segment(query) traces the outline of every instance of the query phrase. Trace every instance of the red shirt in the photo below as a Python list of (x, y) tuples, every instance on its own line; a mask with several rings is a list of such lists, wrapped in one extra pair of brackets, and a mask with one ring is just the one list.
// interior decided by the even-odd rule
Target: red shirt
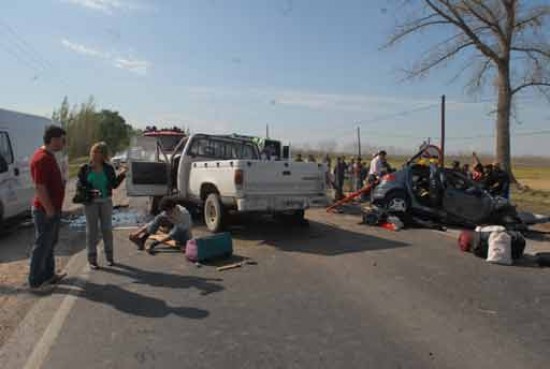
[[(30, 162), (30, 168), (32, 180), (35, 185), (44, 185), (49, 195), (51, 201), (56, 211), (61, 211), (63, 203), (65, 189), (62, 176), (56, 159), (54, 155), (43, 148), (39, 148), (34, 154)], [(33, 202), (33, 207), (43, 210), (45, 210), (37, 196), (35, 196)]]

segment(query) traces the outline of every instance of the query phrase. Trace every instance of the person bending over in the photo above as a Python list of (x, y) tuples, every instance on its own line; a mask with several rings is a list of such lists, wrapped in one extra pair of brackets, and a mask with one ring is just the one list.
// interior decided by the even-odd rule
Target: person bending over
[(192, 224), (191, 215), (184, 206), (177, 204), (174, 198), (166, 196), (162, 199), (159, 205), (161, 213), (155, 217), (152, 221), (129, 235), (129, 240), (136, 244), (139, 250), (145, 249), (145, 243), (149, 236), (155, 234), (159, 229), (163, 222), (167, 221), (171, 224), (171, 228), (168, 234), (164, 237), (153, 242), (147, 250), (149, 253), (153, 253), (155, 247), (159, 244), (166, 242), (173, 239), (179, 247), (184, 247), (188, 240), (192, 238)]

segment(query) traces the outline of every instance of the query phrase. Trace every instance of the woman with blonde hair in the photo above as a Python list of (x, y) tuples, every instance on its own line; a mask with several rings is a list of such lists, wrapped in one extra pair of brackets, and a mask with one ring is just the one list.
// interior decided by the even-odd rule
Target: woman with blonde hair
[(90, 152), (90, 162), (82, 165), (78, 174), (78, 182), (77, 187), (79, 192), (84, 194), (83, 202), (85, 207), (86, 227), (86, 237), (88, 260), (89, 264), (92, 269), (98, 269), (99, 267), (97, 260), (97, 245), (99, 237), (98, 233), (100, 228), (104, 245), (104, 251), (108, 266), (114, 266), (113, 244), (112, 221), (113, 204), (112, 201), (112, 191), (118, 187), (125, 177), (125, 168), (117, 175), (115, 169), (109, 162), (108, 148), (106, 142), (98, 142), (91, 147)]

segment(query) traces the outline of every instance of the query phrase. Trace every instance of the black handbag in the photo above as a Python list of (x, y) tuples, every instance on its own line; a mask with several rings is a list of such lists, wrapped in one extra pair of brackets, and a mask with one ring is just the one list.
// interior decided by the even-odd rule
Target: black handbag
[(87, 189), (83, 186), (82, 186), (78, 183), (77, 182), (76, 190), (75, 194), (72, 200), (74, 204), (84, 204), (90, 202), (90, 197)]

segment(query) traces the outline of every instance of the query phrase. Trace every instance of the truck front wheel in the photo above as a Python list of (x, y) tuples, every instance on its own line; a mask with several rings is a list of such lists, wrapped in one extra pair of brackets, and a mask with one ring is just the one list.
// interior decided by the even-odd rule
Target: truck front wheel
[(204, 204), (204, 217), (205, 223), (209, 231), (215, 233), (223, 230), (226, 218), (226, 214), (223, 206), (220, 199), (219, 195), (215, 193), (210, 193), (207, 197)]

